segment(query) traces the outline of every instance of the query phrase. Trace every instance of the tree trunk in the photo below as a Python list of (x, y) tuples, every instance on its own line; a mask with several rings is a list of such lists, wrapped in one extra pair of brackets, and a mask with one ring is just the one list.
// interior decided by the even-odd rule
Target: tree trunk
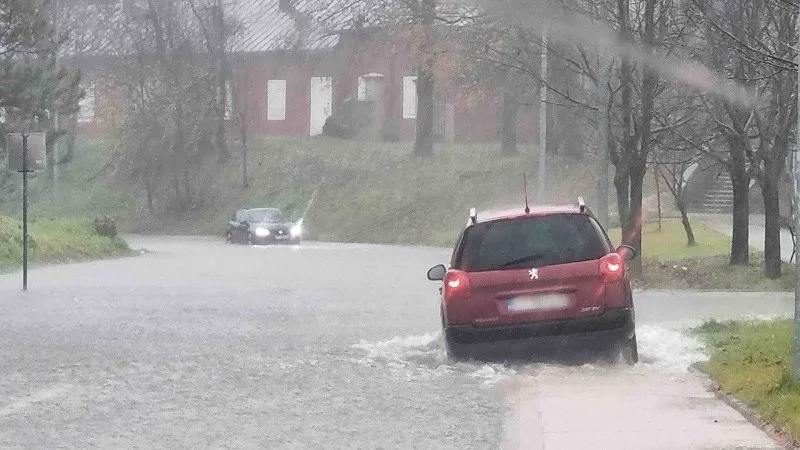
[(662, 232), (662, 209), (661, 194), (658, 167), (654, 167), (653, 171), (656, 189), (657, 201), (658, 226), (658, 230)]
[(148, 209), (150, 216), (154, 216), (155, 214), (154, 206), (153, 189), (150, 180), (146, 177), (150, 174), (146, 174), (144, 181), (145, 188), (146, 192), (147, 203)]
[[(227, 32), (224, 17), (224, 10), (221, 4), (217, 2), (212, 9), (218, 41), (217, 56), (217, 82), (220, 93), (219, 100), (219, 108), (215, 141), (218, 151), (218, 156), (220, 161), (227, 161), (230, 157), (230, 152), (227, 145), (226, 138), (226, 129), (228, 96), (229, 94), (227, 89), (228, 79), (228, 68), (226, 51), (227, 43)], [(233, 105), (233, 98), (231, 98), (231, 104)]]
[(682, 201), (678, 206), (681, 216), (684, 229), (687, 239), (687, 244), (690, 248), (697, 245), (696, 241), (688, 216), (685, 204), (684, 205)]
[(734, 175), (738, 170), (731, 170), (731, 176), (733, 187), (733, 222), (730, 263), (732, 265), (745, 265), (749, 264), (749, 179), (746, 175)]
[(74, 152), (76, 137), (77, 120), (75, 117), (71, 117), (68, 119), (67, 132), (65, 136), (66, 140), (66, 150), (64, 154), (58, 164), (71, 162), (74, 158)]
[(417, 86), (417, 100), (416, 137), (414, 147), (414, 154), (418, 156), (429, 156), (433, 154), (434, 140), (434, 69), (436, 57), (433, 52), (434, 38), (434, 24), (436, 17), (436, 0), (420, 0), (421, 12), (420, 20), (423, 32), (421, 50), (424, 56), (418, 71)]
[(513, 94), (509, 92), (505, 92), (503, 96), (503, 100), (501, 118), (501, 154), (508, 156), (515, 156), (518, 154), (517, 143), (517, 129), (519, 109), (519, 104), (514, 98)]
[(218, 159), (223, 162), (228, 160), (230, 154), (228, 149), (225, 135), (226, 119), (227, 94), (225, 78), (224, 76), (220, 76), (218, 83), (219, 83), (220, 94), (219, 99), (219, 107), (217, 121), (217, 127), (215, 131), (215, 142), (218, 152)]
[(627, 174), (620, 176), (618, 168), (618, 172), (614, 179), (614, 183), (617, 197), (617, 207), (619, 219), (619, 224), (621, 231), (621, 239), (623, 244), (628, 244), (628, 237), (630, 229), (629, 219), (630, 203), (630, 180)]
[(433, 74), (425, 68), (419, 70), (417, 82), (417, 93), (418, 99), (416, 125), (416, 138), (414, 146), (414, 154), (418, 156), (429, 156), (433, 155), (434, 138), (433, 126), (434, 116), (434, 100), (433, 95), (434, 83)]
[[(781, 274), (780, 214), (779, 207), (779, 188), (778, 190), (779, 177), (765, 176), (761, 186), (762, 194), (764, 203), (765, 219), (765, 260), (764, 273), (766, 278), (771, 279), (775, 279), (780, 278)], [(772, 171), (765, 167), (765, 173), (769, 175)]]
[(644, 179), (647, 173), (646, 163), (642, 162), (634, 165), (630, 173), (630, 206), (628, 223), (629, 227), (628, 234), (628, 244), (635, 248), (637, 256), (630, 262), (629, 266), (631, 273), (634, 277), (641, 277), (643, 273), (642, 230), (642, 217), (643, 187)]
[(242, 136), (242, 142), (243, 160), (242, 165), (243, 185), (243, 189), (249, 188), (248, 163), (248, 154), (247, 133), (243, 131)]

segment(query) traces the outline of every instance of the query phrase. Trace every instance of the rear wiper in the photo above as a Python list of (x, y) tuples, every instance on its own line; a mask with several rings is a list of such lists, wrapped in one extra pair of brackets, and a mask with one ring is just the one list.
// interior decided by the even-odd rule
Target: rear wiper
[(498, 266), (498, 267), (502, 268), (537, 260), (541, 259), (547, 255), (541, 254), (533, 254), (504, 263)]

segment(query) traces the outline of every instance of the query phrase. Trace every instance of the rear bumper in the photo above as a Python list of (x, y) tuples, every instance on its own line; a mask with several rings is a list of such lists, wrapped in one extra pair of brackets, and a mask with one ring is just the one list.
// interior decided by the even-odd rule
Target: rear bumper
[(511, 341), (539, 341), (545, 344), (555, 341), (564, 342), (585, 346), (593, 345), (604, 346), (610, 345), (633, 336), (635, 329), (635, 319), (633, 310), (629, 308), (608, 309), (602, 315), (575, 319), (502, 326), (479, 327), (472, 325), (455, 325), (444, 328), (448, 338), (453, 343), (462, 345), (495, 344)]

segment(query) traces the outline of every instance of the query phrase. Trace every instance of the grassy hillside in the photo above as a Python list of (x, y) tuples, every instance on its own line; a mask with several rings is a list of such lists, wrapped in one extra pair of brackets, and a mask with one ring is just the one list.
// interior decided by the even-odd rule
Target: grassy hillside
[[(130, 251), (126, 243), (121, 238), (111, 238), (99, 235), (88, 221), (75, 219), (48, 220), (33, 220), (29, 225), (29, 258), (32, 263), (58, 263), (107, 258), (127, 255)], [(22, 239), (21, 224), (19, 220), (0, 216), (0, 270), (7, 270), (21, 264), (22, 254)]]
[(759, 322), (708, 322), (696, 330), (706, 343), (710, 359), (703, 367), (720, 385), (723, 390), (733, 395), (755, 410), (759, 418), (772, 424), (789, 442), (800, 446), (800, 382), (792, 379), (792, 341), (793, 323), (789, 320)]
[[(75, 161), (62, 169), (60, 189), (55, 197), (42, 190), (40, 179), (32, 182), (32, 217), (91, 217), (108, 212), (121, 220), (125, 231), (145, 232), (221, 234), (235, 207), (279, 206), (297, 219), (304, 211), (315, 190), (319, 192), (304, 222), (312, 237), (325, 240), (415, 244), (451, 245), (471, 206), (479, 208), (522, 203), (522, 172), (528, 172), (531, 193), (536, 185), (537, 151), (533, 148), (522, 146), (518, 157), (501, 157), (495, 144), (439, 145), (433, 158), (418, 158), (411, 155), (409, 143), (352, 142), (325, 138), (302, 139), (267, 139), (254, 144), (251, 149), (250, 188), (242, 190), (239, 149), (231, 145), (237, 154), (228, 164), (210, 167), (202, 180), (204, 191), (199, 205), (184, 216), (155, 221), (149, 218), (142, 200), (144, 195), (138, 186), (125, 186), (113, 180), (107, 172), (110, 150), (110, 142), (96, 141), (81, 144)], [(549, 161), (547, 202), (572, 203), (580, 194), (593, 203), (595, 189), (594, 168), (588, 159), (584, 162)], [(0, 213), (19, 215), (19, 198), (14, 196), (0, 200)]]

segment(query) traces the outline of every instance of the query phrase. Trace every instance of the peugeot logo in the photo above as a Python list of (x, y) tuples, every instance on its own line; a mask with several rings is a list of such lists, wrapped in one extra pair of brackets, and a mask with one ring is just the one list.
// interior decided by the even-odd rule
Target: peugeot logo
[(538, 269), (534, 268), (533, 268), (528, 271), (528, 275), (529, 274), (531, 280), (538, 280), (539, 278), (539, 273)]

